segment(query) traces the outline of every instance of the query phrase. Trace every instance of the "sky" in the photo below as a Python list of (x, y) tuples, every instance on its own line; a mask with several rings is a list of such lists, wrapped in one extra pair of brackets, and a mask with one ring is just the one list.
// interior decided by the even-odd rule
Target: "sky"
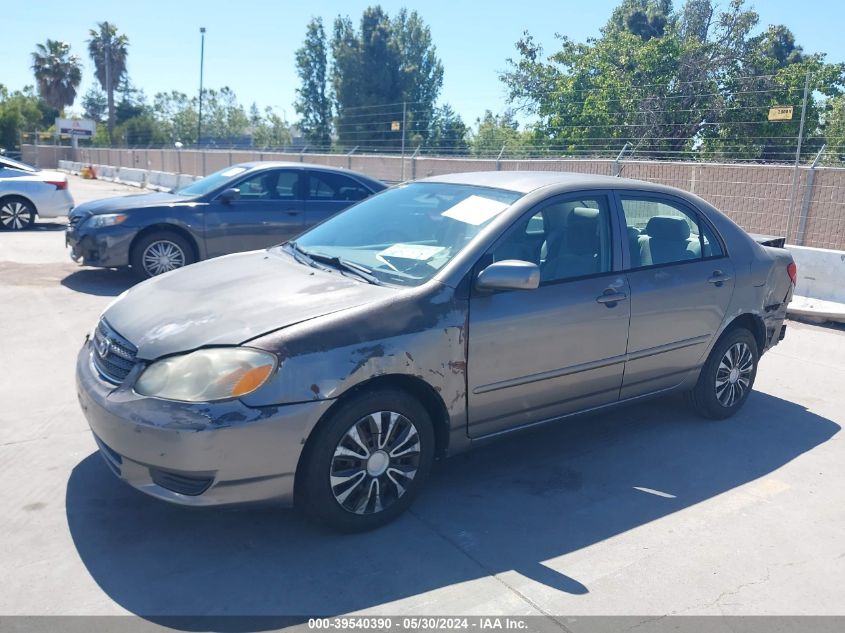
[[(294, 52), (302, 43), (307, 23), (312, 16), (321, 16), (329, 31), (337, 14), (350, 15), (357, 24), (363, 9), (376, 2), (352, 0), (311, 0), (307, 2), (282, 0), (249, 0), (242, 3), (214, 0), (147, 0), (143, 3), (115, 1), (82, 5), (50, 0), (31, 2), (5, 2), (2, 10), (3, 42), (0, 51), (0, 83), (13, 90), (33, 84), (30, 55), (36, 44), (49, 38), (67, 41), (84, 62), (83, 81), (73, 110), (81, 112), (81, 97), (94, 82), (93, 65), (87, 55), (88, 30), (99, 21), (111, 21), (130, 38), (128, 69), (131, 82), (150, 98), (157, 92), (176, 89), (192, 95), (199, 91), (200, 26), (206, 27), (204, 82), (206, 88), (232, 87), (245, 108), (255, 101), (262, 108), (272, 106), (292, 122), (297, 118), (292, 106), (298, 81), (295, 73)], [(431, 28), (433, 40), (446, 71), (440, 101), (449, 103), (470, 124), (488, 109), (499, 113), (507, 107), (506, 94), (497, 74), (507, 68), (507, 58), (516, 56), (514, 44), (527, 29), (548, 53), (556, 50), (555, 32), (579, 41), (597, 35), (620, 0), (559, 0), (555, 1), (509, 0), (428, 0), (424, 3), (384, 0), (380, 4), (391, 16), (403, 6), (417, 11)], [(787, 24), (807, 53), (827, 52), (829, 62), (845, 61), (845, 38), (841, 37), (845, 6), (842, 0), (760, 0), (750, 3), (760, 15), (761, 28), (774, 23)]]

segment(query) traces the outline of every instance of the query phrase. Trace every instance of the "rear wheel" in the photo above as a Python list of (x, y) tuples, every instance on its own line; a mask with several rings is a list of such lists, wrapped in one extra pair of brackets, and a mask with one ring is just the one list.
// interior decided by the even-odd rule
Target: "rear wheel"
[(11, 197), (0, 201), (0, 228), (7, 230), (24, 230), (30, 228), (35, 220), (35, 208), (30, 202), (22, 198)]
[(312, 515), (335, 529), (346, 531), (360, 531), (375, 528), (392, 520), (409, 507), (428, 476), (434, 456), (434, 435), (431, 421), (424, 407), (414, 399), (400, 391), (379, 390), (355, 396), (332, 414), (316, 431), (303, 464), (301, 498)]
[(187, 240), (175, 233), (162, 231), (149, 234), (141, 238), (133, 248), (130, 259), (131, 265), (135, 273), (143, 278), (153, 277), (189, 265), (195, 261), (193, 250)]
[(755, 381), (759, 355), (756, 339), (752, 333), (744, 328), (734, 328), (723, 335), (712, 350), (702, 370), (696, 385), (688, 394), (689, 400), (696, 412), (711, 419), (723, 419), (731, 416), (740, 409), (748, 397)]

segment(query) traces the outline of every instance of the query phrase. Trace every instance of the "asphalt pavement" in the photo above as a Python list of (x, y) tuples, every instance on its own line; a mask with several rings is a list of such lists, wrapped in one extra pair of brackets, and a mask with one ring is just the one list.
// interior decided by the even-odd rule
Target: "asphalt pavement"
[[(845, 330), (790, 321), (786, 339), (762, 359), (754, 393), (738, 416), (720, 423), (691, 416), (681, 398), (673, 397), (517, 435), (437, 465), (429, 485), (411, 511), (384, 529), (360, 535), (339, 535), (308, 522), (294, 511), (274, 509), (224, 510), (177, 508), (147, 497), (115, 479), (95, 451), (94, 442), (77, 403), (73, 377), (76, 351), (104, 308), (135, 280), (125, 271), (85, 269), (71, 262), (64, 247), (63, 221), (48, 221), (25, 233), (0, 235), (0, 615), (139, 614), (153, 621), (165, 615), (465, 614), (544, 614), (559, 619), (572, 615), (845, 614), (845, 447), (840, 429), (845, 420)], [(70, 178), (75, 200), (139, 193), (135, 188)]]

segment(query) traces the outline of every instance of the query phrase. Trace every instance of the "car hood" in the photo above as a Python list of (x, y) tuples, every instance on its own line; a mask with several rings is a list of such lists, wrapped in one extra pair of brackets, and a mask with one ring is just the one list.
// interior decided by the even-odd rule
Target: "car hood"
[(112, 213), (141, 208), (167, 206), (193, 201), (192, 198), (177, 195), (166, 192), (152, 192), (147, 193), (101, 199), (81, 204), (74, 209), (71, 215), (86, 215)]
[(278, 251), (256, 251), (230, 255), (202, 262), (146, 281), (126, 291), (102, 315), (112, 328), (136, 346), (141, 359), (152, 360), (162, 356), (214, 345), (237, 345), (263, 334), (313, 318), (387, 297), (397, 292), (395, 288), (372, 285), (333, 271), (311, 268)]

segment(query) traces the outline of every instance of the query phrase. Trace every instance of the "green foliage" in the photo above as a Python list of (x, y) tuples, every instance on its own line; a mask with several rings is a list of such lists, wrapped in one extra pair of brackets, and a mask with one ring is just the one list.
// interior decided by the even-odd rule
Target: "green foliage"
[(74, 103), (81, 80), (81, 63), (78, 57), (71, 54), (69, 45), (58, 40), (47, 39), (45, 44), (36, 44), (36, 51), (32, 53), (32, 67), (40, 95), (50, 106), (60, 111)]
[(106, 120), (107, 112), (107, 99), (105, 94), (96, 86), (91, 86), (87, 92), (83, 95), (82, 104), (84, 118), (90, 119), (100, 123)]
[(119, 33), (116, 26), (106, 21), (97, 24), (97, 29), (89, 29), (88, 51), (95, 67), (95, 75), (102, 88), (106, 92), (107, 98), (108, 126), (110, 139), (114, 141), (114, 127), (116, 123), (116, 116), (114, 104), (114, 93), (127, 71), (127, 63), (129, 40), (127, 36)]
[(827, 104), (828, 108), (825, 118), (825, 126), (827, 149), (828, 150), (826, 162), (845, 162), (845, 96), (838, 96), (829, 100)]
[(300, 115), (299, 126), (307, 142), (318, 147), (329, 147), (331, 143), (331, 128), (332, 104), (328, 93), (327, 42), (322, 20), (319, 16), (308, 23), (304, 44), (295, 53), (296, 67), (300, 82), (300, 87), (296, 89), (295, 111)]
[(461, 117), (453, 110), (449, 104), (434, 109), (429, 136), (426, 146), (428, 150), (438, 154), (455, 155), (463, 155), (469, 152), (468, 138), (469, 129), (464, 123)]
[(50, 107), (44, 100), (39, 98), (31, 86), (27, 86), (21, 91), (9, 92), (7, 88), (0, 83), (0, 146), (7, 149), (18, 148), (21, 134), (40, 129), (47, 129), (53, 124), (58, 111)]
[[(427, 138), (436, 100), (442, 85), (443, 69), (432, 43), (430, 31), (416, 12), (401, 11), (393, 21), (379, 5), (364, 10), (359, 29), (355, 29), (349, 16), (335, 19), (331, 48), (333, 62), (330, 75), (337, 116), (335, 125), (340, 144), (344, 149), (364, 144), (381, 150), (397, 149), (403, 140), (414, 142)], [(391, 122), (403, 120), (403, 103), (407, 103), (405, 130), (393, 130)]]
[(507, 111), (500, 115), (495, 115), (488, 109), (482, 118), (476, 120), (476, 130), (470, 134), (471, 153), (475, 156), (486, 158), (497, 157), (504, 147), (506, 156), (510, 158), (528, 156), (531, 152), (532, 135), (527, 132), (520, 132), (518, 123), (512, 111)]
[[(548, 57), (528, 33), (516, 44), (519, 56), (501, 76), (512, 102), (523, 111), (537, 116), (536, 140), (555, 153), (578, 155), (615, 154), (629, 141), (636, 155), (658, 158), (740, 158), (764, 160), (785, 160), (788, 146), (794, 151), (798, 122), (768, 123), (768, 108), (775, 105), (794, 105), (799, 112), (805, 75), (811, 73), (811, 98), (807, 111), (807, 137), (819, 136), (823, 120), (823, 97), (839, 94), (845, 83), (845, 65), (826, 63), (824, 55), (805, 55), (786, 26), (772, 26), (759, 35), (751, 36), (758, 22), (758, 14), (746, 8), (744, 0), (734, 0), (719, 14), (712, 0), (688, 0), (679, 11), (672, 11), (670, 2), (661, 0), (623, 0), (598, 38), (580, 44), (561, 36), (559, 50)], [(804, 146), (811, 150), (817, 139)]]

